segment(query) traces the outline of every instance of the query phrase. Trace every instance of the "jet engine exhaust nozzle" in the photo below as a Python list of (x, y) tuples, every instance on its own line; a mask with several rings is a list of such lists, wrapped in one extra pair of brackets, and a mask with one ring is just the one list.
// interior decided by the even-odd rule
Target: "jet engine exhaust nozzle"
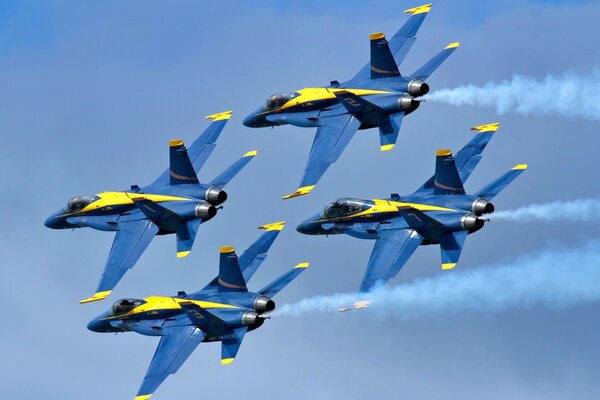
[(265, 319), (262, 317), (260, 317), (258, 313), (254, 311), (247, 311), (242, 317), (242, 321), (243, 325), (248, 326), (253, 328), (261, 326), (264, 322)]
[(419, 107), (420, 103), (420, 101), (409, 95), (404, 95), (400, 97), (399, 97), (397, 101), (397, 105), (398, 109), (407, 113), (409, 113), (415, 110)]
[(472, 207), (472, 211), (476, 216), (480, 216), (484, 214), (489, 214), (494, 213), (495, 209), (494, 205), (490, 202), (486, 200), (482, 199), (478, 199), (473, 203)]
[(461, 225), (462, 229), (466, 230), (473, 231), (480, 229), (484, 226), (485, 221), (483, 219), (479, 218), (474, 214), (465, 214), (461, 219)]
[(258, 313), (260, 314), (273, 311), (275, 308), (275, 302), (271, 299), (265, 296), (260, 296), (254, 301), (253, 306), (254, 310)]
[(430, 88), (428, 84), (420, 80), (414, 80), (410, 81), (407, 86), (407, 92), (411, 95), (417, 97), (425, 95), (430, 91)]
[(197, 204), (194, 210), (196, 217), (204, 219), (209, 219), (213, 217), (217, 214), (217, 209), (215, 206), (205, 202), (204, 202)]
[(208, 189), (207, 190), (205, 194), (205, 200), (214, 205), (219, 205), (223, 203), (227, 200), (228, 196), (226, 192), (218, 187), (214, 186), (213, 186)]

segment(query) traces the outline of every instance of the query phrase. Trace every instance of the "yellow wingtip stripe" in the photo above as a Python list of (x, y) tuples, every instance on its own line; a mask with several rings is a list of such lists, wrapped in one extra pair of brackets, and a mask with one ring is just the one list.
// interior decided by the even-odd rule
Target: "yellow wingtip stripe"
[(204, 118), (209, 119), (211, 119), (215, 121), (231, 119), (230, 118), (233, 111), (226, 111), (224, 112), (218, 113), (209, 115)]
[(169, 140), (169, 145), (170, 147), (174, 147), (183, 146), (184, 144), (183, 140), (179, 139)]
[(423, 5), (408, 9), (403, 12), (406, 13), (411, 13), (414, 15), (425, 13), (429, 12), (431, 7), (432, 7), (432, 4), (427, 4)]
[(301, 263), (295, 266), (294, 269), (301, 269), (308, 268), (310, 264), (311, 263), (306, 262), (302, 262), (304, 263)]
[(223, 246), (221, 247), (220, 248), (220, 253), (230, 253), (235, 252), (235, 250), (233, 246)]
[(308, 194), (314, 189), (315, 185), (309, 185), (311, 186), (306, 186), (299, 188), (293, 193), (287, 195), (282, 198), (284, 199), (288, 199)]
[(449, 270), (454, 268), (457, 264), (455, 263), (443, 263), (442, 265), (442, 269), (445, 270)]
[(136, 396), (134, 400), (148, 400), (152, 395), (153, 394), (148, 394), (146, 395), (142, 395)]
[(271, 231), (276, 230), (281, 231), (284, 227), (286, 222), (284, 221), (280, 221), (278, 222), (272, 223), (259, 226), (258, 230), (259, 229), (264, 229), (268, 231)]
[(256, 156), (258, 152), (256, 151), (258, 150), (252, 150), (250, 151), (249, 151), (242, 156), (245, 157), (251, 157)]
[(455, 42), (451, 43), (444, 48), (446, 49), (458, 48), (460, 46), (460, 42)]
[(233, 362), (235, 358), (227, 358), (225, 359), (221, 359), (221, 365), (225, 365), (229, 364)]
[(370, 33), (370, 40), (376, 40), (385, 38), (385, 35), (381, 32)]
[(497, 123), (492, 123), (481, 125), (476, 126), (471, 128), (471, 130), (477, 131), (481, 133), (490, 131), (494, 132), (499, 128), (500, 122), (495, 122)]
[(388, 145), (384, 145), (380, 146), (380, 150), (383, 152), (388, 151), (394, 148), (395, 145), (393, 144), (386, 144)]
[(452, 156), (452, 151), (447, 149), (443, 149), (441, 150), (437, 150), (436, 155), (437, 156)]
[(111, 294), (112, 290), (107, 290), (109, 291), (104, 291), (95, 293), (94, 295), (88, 298), (81, 300), (80, 303), (81, 304), (97, 301), (103, 300), (105, 299)]
[(182, 252), (177, 252), (177, 258), (183, 258), (190, 254), (190, 251), (180, 251)]
[(514, 170), (524, 170), (528, 168), (528, 164), (519, 164), (515, 166), (511, 169)]

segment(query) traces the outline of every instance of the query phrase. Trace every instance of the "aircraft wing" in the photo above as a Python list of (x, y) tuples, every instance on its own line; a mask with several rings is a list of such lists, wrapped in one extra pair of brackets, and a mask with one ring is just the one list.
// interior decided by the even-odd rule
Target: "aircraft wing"
[(85, 303), (102, 300), (108, 297), (113, 289), (128, 270), (133, 267), (159, 230), (158, 225), (147, 219), (119, 222), (119, 229), (116, 234), (97, 291), (92, 297), (83, 300), (79, 303)]
[(380, 237), (376, 242), (372, 253), (362, 282), (360, 288), (360, 292), (369, 292), (377, 285), (385, 283), (389, 280), (396, 276), (399, 271), (422, 242), (423, 238), (418, 234), (416, 230), (408, 229), (389, 229), (379, 231)]
[(171, 328), (161, 339), (136, 397), (135, 400), (147, 400), (169, 375), (175, 373), (187, 359), (197, 346), (204, 339), (205, 335), (203, 331), (193, 326)]
[(287, 199), (308, 194), (314, 187), (331, 164), (337, 161), (343, 151), (360, 126), (360, 122), (356, 117), (346, 114), (322, 118), (323, 125), (318, 128), (316, 133), (302, 180), (299, 188), (295, 192), (283, 197)]

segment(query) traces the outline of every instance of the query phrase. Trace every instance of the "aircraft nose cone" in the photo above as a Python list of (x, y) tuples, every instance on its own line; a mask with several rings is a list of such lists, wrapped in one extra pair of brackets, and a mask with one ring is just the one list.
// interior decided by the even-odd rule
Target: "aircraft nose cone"
[(255, 127), (255, 118), (253, 114), (252, 114), (248, 116), (243, 120), (243, 125), (247, 127)]
[(304, 234), (307, 234), (308, 230), (307, 229), (307, 225), (306, 227), (305, 223), (300, 223), (296, 228), (297, 232)]
[(58, 222), (56, 217), (57, 213), (54, 213), (45, 220), (44, 224), (47, 228), (56, 229), (57, 229), (57, 222)]
[(99, 332), (99, 328), (100, 324), (98, 320), (97, 319), (93, 319), (95, 320), (90, 321), (87, 326), (87, 329), (94, 332)]

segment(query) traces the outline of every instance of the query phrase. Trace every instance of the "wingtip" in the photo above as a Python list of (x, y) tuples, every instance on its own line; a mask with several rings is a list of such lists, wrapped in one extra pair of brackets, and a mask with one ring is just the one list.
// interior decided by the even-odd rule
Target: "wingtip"
[(252, 150), (247, 152), (242, 156), (245, 157), (253, 157), (257, 155), (258, 151), (256, 150)]
[(233, 246), (221, 246), (220, 249), (220, 253), (222, 254), (231, 253), (235, 252), (235, 250)]
[(226, 120), (230, 119), (233, 111), (229, 110), (231, 111), (227, 111), (219, 113), (208, 115), (204, 118), (207, 119), (212, 119), (213, 121)]
[(288, 199), (305, 195), (309, 194), (313, 189), (314, 189), (315, 185), (309, 185), (311, 186), (306, 186), (298, 188), (296, 191), (283, 197), (283, 199)]
[(174, 139), (169, 141), (169, 145), (170, 147), (174, 147), (183, 146), (184, 144), (183, 140), (179, 139)]
[(309, 267), (310, 263), (306, 262), (302, 262), (304, 263), (301, 263), (295, 266), (294, 269), (305, 269)]
[(235, 359), (236, 358), (224, 358), (226, 359), (221, 359), (221, 365), (227, 365), (232, 363)]
[(100, 301), (105, 299), (111, 294), (112, 290), (107, 290), (109, 291), (104, 291), (95, 293), (94, 295), (88, 298), (81, 300), (80, 299), (80, 304), (90, 303), (91, 302)]
[(429, 12), (432, 6), (432, 4), (430, 3), (428, 4), (427, 4), (408, 9), (404, 10), (404, 13), (410, 13), (414, 15), (425, 13)]
[(460, 46), (460, 42), (455, 42), (451, 43), (444, 48), (446, 49), (451, 49), (458, 48)]
[(176, 256), (178, 257), (176, 258), (183, 258), (189, 255), (190, 253), (190, 251), (179, 251), (181, 252), (177, 252)]
[(452, 151), (448, 149), (441, 149), (436, 151), (436, 156), (452, 156)]
[(380, 32), (375, 32), (370, 34), (370, 40), (375, 40), (384, 39), (385, 37), (384, 33)]
[(452, 269), (456, 267), (457, 263), (443, 263), (442, 265), (442, 269), (444, 270), (448, 270)]
[(259, 229), (263, 229), (269, 231), (273, 231), (275, 230), (280, 231), (285, 228), (284, 227), (286, 222), (284, 221), (280, 221), (278, 222), (272, 223), (259, 226), (258, 230)]
[(519, 164), (515, 166), (511, 169), (514, 170), (526, 170), (528, 168), (528, 164)]
[(153, 394), (148, 394), (146, 395), (140, 395), (136, 396), (134, 400), (148, 400), (152, 395)]
[(381, 151), (384, 152), (392, 150), (394, 148), (395, 144), (388, 144), (384, 145), (381, 145), (380, 148)]
[(492, 123), (475, 126), (471, 128), (471, 130), (481, 132), (479, 133), (488, 132), (496, 132), (500, 125), (499, 121), (494, 123)]

